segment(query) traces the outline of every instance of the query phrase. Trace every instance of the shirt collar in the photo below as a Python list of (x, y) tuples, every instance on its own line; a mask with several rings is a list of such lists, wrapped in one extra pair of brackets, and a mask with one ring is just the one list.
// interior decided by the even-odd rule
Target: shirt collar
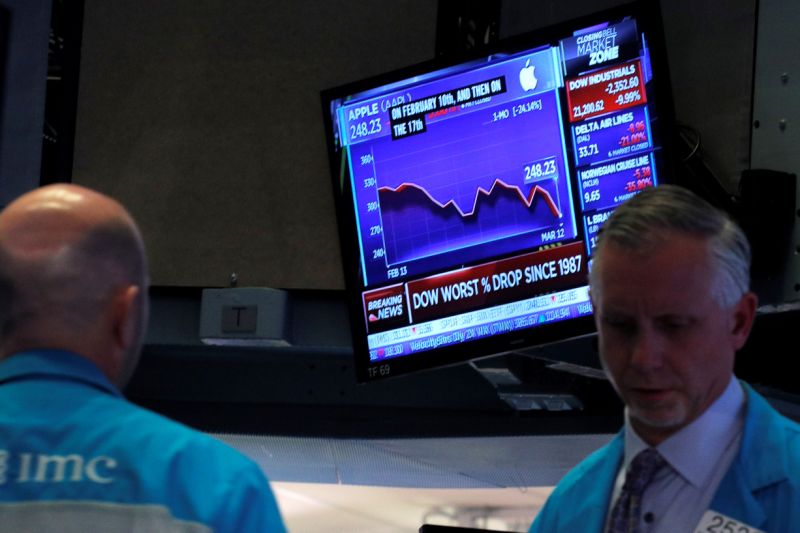
[(0, 364), (0, 385), (12, 381), (31, 379), (47, 379), (66, 380), (78, 382), (91, 386), (118, 397), (122, 397), (121, 393), (92, 362), (77, 354), (68, 351), (49, 349), (41, 349), (16, 353), (4, 359)]
[[(745, 397), (741, 386), (737, 380), (732, 377), (726, 389), (714, 403), (697, 419), (655, 447), (673, 469), (691, 484), (699, 488), (710, 475), (722, 451), (732, 444), (741, 435), (744, 419)], [(625, 470), (636, 455), (649, 446), (636, 433), (632, 426), (626, 408), (625, 425), (625, 453), (623, 466)]]

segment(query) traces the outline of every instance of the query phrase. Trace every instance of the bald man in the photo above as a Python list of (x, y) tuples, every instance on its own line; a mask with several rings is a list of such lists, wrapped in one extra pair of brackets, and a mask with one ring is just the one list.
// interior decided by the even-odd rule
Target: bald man
[(98, 531), (240, 532), (285, 531), (270, 487), (258, 466), (221, 442), (131, 404), (120, 393), (137, 365), (148, 315), (147, 270), (143, 241), (132, 218), (119, 203), (90, 189), (64, 184), (40, 188), (17, 199), (0, 214), (0, 531)]

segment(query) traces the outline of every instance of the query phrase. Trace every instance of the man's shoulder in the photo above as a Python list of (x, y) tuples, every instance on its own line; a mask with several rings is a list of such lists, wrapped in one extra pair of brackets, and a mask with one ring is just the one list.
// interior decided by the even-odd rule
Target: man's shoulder
[(774, 432), (782, 432), (789, 442), (797, 447), (800, 436), (800, 423), (784, 415), (771, 403), (763, 396), (754, 390), (751, 386), (745, 385), (748, 399), (748, 408), (747, 423), (753, 431), (765, 432), (769, 434), (774, 434)]
[[(531, 527), (531, 533), (576, 530), (575, 526), (591, 529), (591, 525), (601, 520), (605, 512), (613, 481), (622, 456), (622, 436), (618, 433), (611, 442), (593, 452), (567, 473), (557, 485)], [(592, 524), (583, 523), (587, 520)]]
[[(167, 485), (172, 485), (165, 497), (174, 502), (177, 490), (181, 491), (180, 499), (193, 510), (185, 515), (200, 514), (216, 517), (203, 521), (234, 531), (284, 531), (280, 514), (266, 477), (258, 464), (237, 450), (216, 438), (138, 406), (131, 405), (128, 419), (139, 433), (125, 444), (127, 453), (137, 456), (131, 460), (143, 460), (140, 475), (150, 480), (164, 480)], [(179, 482), (179, 489), (173, 485)]]
[(786, 469), (787, 473), (800, 482), (800, 423), (787, 417), (779, 412), (768, 400), (750, 387), (746, 386), (748, 394), (748, 411), (743, 444), (741, 453), (745, 454), (747, 461), (754, 461), (758, 464), (764, 462)]
[(124, 414), (117, 422), (124, 430), (125, 437), (130, 440), (130, 447), (142, 446), (152, 449), (160, 449), (165, 453), (178, 453), (184, 456), (184, 460), (195, 457), (207, 464), (214, 460), (224, 460), (227, 466), (248, 467), (252, 465), (252, 461), (230, 446), (219, 439), (145, 408), (123, 400), (126, 404), (120, 408)]
[(601, 488), (598, 484), (603, 476), (610, 478), (616, 473), (623, 451), (621, 434), (617, 434), (610, 442), (590, 454), (564, 476), (555, 489), (554, 494), (570, 494), (583, 491), (587, 486), (594, 492)]

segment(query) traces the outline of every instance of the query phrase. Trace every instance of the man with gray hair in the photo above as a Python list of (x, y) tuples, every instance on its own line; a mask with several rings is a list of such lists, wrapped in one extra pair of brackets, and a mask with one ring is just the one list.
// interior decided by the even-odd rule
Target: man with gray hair
[(606, 374), (625, 405), (625, 428), (607, 445), (589, 456), (560, 482), (531, 527), (531, 532), (760, 532), (800, 532), (800, 426), (777, 413), (759, 394), (733, 376), (735, 353), (746, 343), (755, 315), (758, 299), (749, 289), (750, 248), (743, 232), (728, 216), (682, 187), (664, 185), (644, 191), (617, 209), (603, 227), (590, 272), (590, 288), (599, 338), (600, 358)]
[(137, 365), (148, 315), (147, 268), (143, 243), (134, 221), (119, 202), (83, 187), (62, 184), (44, 187), (20, 197), (0, 213), (0, 531), (81, 531), (246, 532), (285, 531), (269, 484), (258, 466), (221, 442), (127, 402), (120, 393)]

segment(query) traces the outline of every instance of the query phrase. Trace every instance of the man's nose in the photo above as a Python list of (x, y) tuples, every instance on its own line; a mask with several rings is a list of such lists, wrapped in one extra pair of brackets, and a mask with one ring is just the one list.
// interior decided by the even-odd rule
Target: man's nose
[(662, 344), (657, 333), (652, 330), (652, 328), (642, 327), (638, 331), (633, 341), (630, 364), (634, 368), (645, 371), (659, 368), (663, 362), (663, 357)]

